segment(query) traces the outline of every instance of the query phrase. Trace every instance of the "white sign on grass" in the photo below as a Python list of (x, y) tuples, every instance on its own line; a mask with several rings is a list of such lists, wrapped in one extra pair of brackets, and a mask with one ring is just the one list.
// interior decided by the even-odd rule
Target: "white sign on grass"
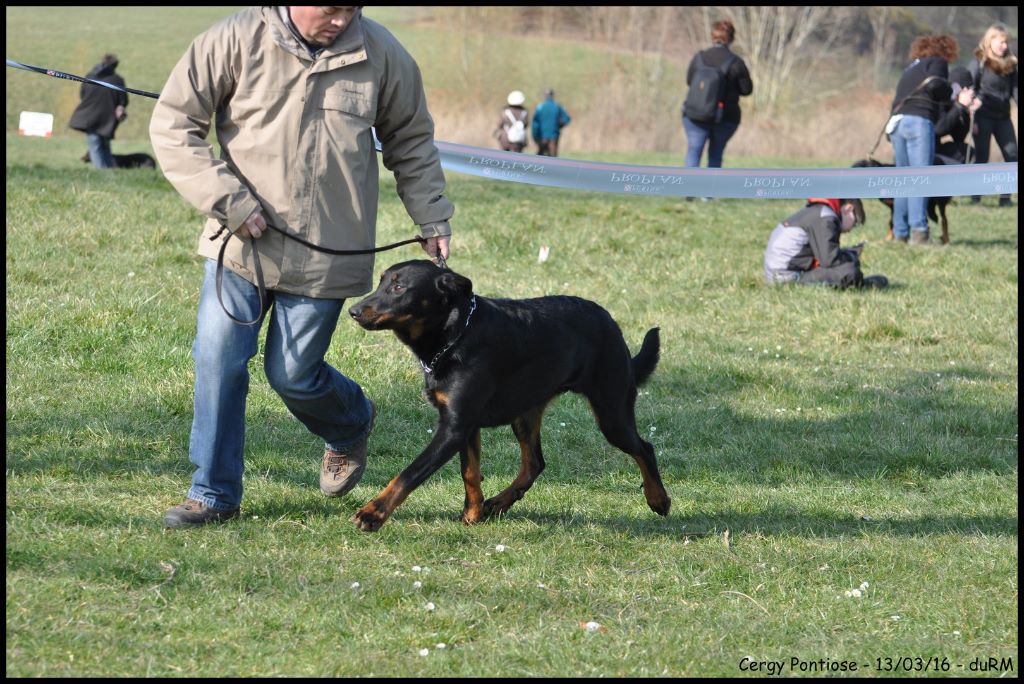
[(27, 136), (51, 137), (53, 129), (53, 114), (45, 113), (22, 111), (20, 115), (19, 126), (19, 134)]

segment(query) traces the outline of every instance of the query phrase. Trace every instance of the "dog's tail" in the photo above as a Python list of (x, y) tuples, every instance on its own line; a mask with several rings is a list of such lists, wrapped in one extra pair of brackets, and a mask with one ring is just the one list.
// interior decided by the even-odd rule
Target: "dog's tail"
[(653, 372), (659, 360), (660, 344), (659, 328), (652, 328), (646, 334), (639, 352), (632, 360), (633, 367), (636, 384), (640, 386), (648, 379)]

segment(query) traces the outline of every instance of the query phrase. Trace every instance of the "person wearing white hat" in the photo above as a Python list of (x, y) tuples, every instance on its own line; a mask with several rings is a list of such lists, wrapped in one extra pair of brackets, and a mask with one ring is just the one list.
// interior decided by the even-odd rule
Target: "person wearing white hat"
[(502, 150), (517, 152), (522, 152), (527, 143), (527, 133), (529, 121), (529, 111), (523, 106), (525, 102), (525, 96), (522, 91), (514, 90), (507, 95), (507, 106), (503, 110), (497, 126), (493, 133), (498, 140)]

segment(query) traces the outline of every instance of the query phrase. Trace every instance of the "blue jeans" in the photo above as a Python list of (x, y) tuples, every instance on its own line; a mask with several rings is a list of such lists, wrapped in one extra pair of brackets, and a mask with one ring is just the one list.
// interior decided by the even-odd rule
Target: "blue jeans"
[(97, 168), (115, 168), (115, 163), (111, 151), (110, 140), (99, 135), (91, 133), (86, 133), (86, 140), (90, 158), (92, 165)]
[(740, 123), (734, 122), (706, 123), (694, 122), (684, 115), (683, 124), (687, 140), (687, 150), (685, 160), (685, 168), (699, 168), (704, 146), (708, 144), (708, 168), (721, 168), (725, 146), (738, 129)]
[[(900, 119), (895, 129), (890, 136), (893, 147), (897, 167), (920, 166), (929, 166), (933, 164), (935, 152), (935, 139), (934, 124), (928, 119), (917, 116), (908, 115)], [(927, 213), (928, 197), (894, 197), (893, 232), (896, 239), (907, 239), (911, 230), (918, 231), (928, 231)]]
[[(207, 259), (199, 304), (197, 332), (192, 352), (195, 363), (194, 415), (189, 448), (191, 462), (196, 466), (188, 496), (216, 509), (239, 508), (242, 496), (242, 478), (244, 469), (245, 407), (249, 384), (248, 362), (256, 353), (261, 324), (239, 325), (227, 318), (216, 296), (216, 261)], [(269, 320), (264, 353), (264, 368), (269, 383), (295, 417), (334, 450), (342, 451), (365, 438), (370, 431), (371, 407), (360, 386), (327, 364), (324, 359), (345, 301), (272, 292), (270, 309), (263, 317)], [(233, 315), (250, 321), (259, 312), (259, 295), (256, 287), (225, 267), (222, 294), (226, 305)]]

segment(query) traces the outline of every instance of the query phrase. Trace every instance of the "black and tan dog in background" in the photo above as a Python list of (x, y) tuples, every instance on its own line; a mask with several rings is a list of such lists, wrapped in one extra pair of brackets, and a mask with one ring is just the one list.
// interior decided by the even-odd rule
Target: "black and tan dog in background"
[[(619, 327), (607, 311), (592, 301), (570, 296), (549, 296), (522, 300), (486, 298), (473, 293), (471, 280), (425, 259), (396, 264), (385, 271), (375, 292), (350, 308), (349, 314), (366, 330), (390, 330), (415, 353), (424, 369), (426, 396), (439, 411), (439, 422), (432, 441), (383, 491), (355, 514), (353, 520), (361, 530), (376, 531), (411, 492), (458, 452), (465, 489), (465, 500), (461, 520), (468, 525), (507, 511), (532, 485), (545, 466), (540, 439), (542, 416), (551, 400), (569, 390), (587, 397), (600, 429), (609, 443), (633, 457), (639, 466), (647, 505), (656, 513), (667, 516), (671, 502), (661, 480), (653, 448), (637, 432), (634, 409), (638, 386), (650, 377), (658, 361), (660, 341), (658, 328), (648, 330), (638, 355), (632, 358)], [(521, 447), (521, 467), (510, 487), (484, 501), (480, 482), (480, 428), (510, 425)]]
[[(928, 197), (927, 216), (932, 222), (939, 222), (939, 215), (941, 215), (941, 244), (949, 244), (948, 220), (946, 214), (946, 208), (952, 197)], [(856, 161), (851, 168), (864, 168), (893, 167), (893, 164), (885, 163), (870, 158)], [(880, 198), (881, 202), (889, 208), (890, 216), (888, 231), (885, 240), (890, 241), (894, 240), (893, 223), (894, 200), (890, 198)], [(932, 164), (941, 165), (945, 163), (941, 158), (936, 157)]]
[[(157, 167), (155, 159), (151, 156), (145, 153), (134, 153), (130, 154), (112, 154), (114, 162), (116, 168), (150, 168), (154, 169)], [(88, 163), (91, 162), (90, 154), (87, 152), (82, 156), (81, 161)]]

